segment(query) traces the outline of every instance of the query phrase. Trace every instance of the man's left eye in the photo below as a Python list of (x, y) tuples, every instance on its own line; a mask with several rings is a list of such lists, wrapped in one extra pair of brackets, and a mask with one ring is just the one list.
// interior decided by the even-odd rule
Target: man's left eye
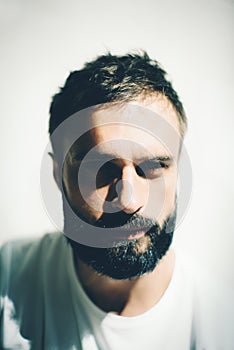
[(137, 165), (136, 170), (136, 171), (138, 175), (146, 178), (151, 177), (155, 177), (159, 176), (162, 170), (168, 168), (168, 165), (162, 162), (156, 161), (147, 161)]

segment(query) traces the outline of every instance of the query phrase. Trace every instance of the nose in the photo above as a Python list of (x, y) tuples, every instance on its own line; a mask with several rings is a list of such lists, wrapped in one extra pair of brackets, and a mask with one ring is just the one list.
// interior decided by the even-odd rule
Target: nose
[(140, 211), (146, 204), (147, 196), (147, 180), (141, 177), (137, 174), (134, 166), (128, 165), (123, 167), (121, 179), (116, 183), (116, 193), (117, 195), (113, 202), (114, 206), (118, 209), (130, 214)]

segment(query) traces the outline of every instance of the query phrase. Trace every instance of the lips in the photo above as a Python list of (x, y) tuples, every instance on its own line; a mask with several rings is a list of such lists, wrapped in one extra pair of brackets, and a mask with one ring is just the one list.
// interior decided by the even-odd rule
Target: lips
[(118, 227), (122, 229), (128, 230), (132, 230), (136, 231), (138, 229), (149, 229), (157, 223), (151, 219), (142, 217), (138, 215), (132, 214), (124, 214), (114, 213), (112, 214), (105, 214), (98, 220), (97, 220), (95, 225), (99, 227), (108, 228), (116, 228)]
[(126, 228), (128, 229), (123, 228), (115, 229), (115, 237), (121, 240), (130, 240), (137, 239), (144, 236), (149, 230), (149, 228), (139, 227), (135, 228)]
[(127, 239), (129, 240), (136, 239), (137, 239), (145, 235), (146, 232), (141, 230), (137, 231), (129, 235)]
[(120, 213), (116, 213), (112, 214), (106, 213), (97, 221), (95, 226), (101, 227), (107, 230), (107, 235), (106, 239), (110, 239), (114, 241), (128, 241), (140, 238), (150, 231), (152, 227), (156, 227), (157, 223), (153, 220), (148, 218), (143, 217), (137, 214), (127, 214), (122, 212)]

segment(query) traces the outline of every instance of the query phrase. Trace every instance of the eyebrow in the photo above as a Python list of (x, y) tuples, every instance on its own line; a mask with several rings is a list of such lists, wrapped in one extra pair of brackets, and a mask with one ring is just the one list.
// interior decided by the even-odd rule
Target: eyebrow
[(141, 161), (142, 162), (149, 161), (168, 162), (172, 162), (173, 160), (173, 158), (169, 156), (155, 156), (157, 157), (149, 158), (141, 158), (140, 162)]
[[(118, 159), (128, 159), (123, 157), (119, 157), (116, 155), (107, 153), (97, 152), (93, 151), (91, 155), (89, 156), (87, 160), (90, 161), (101, 161), (103, 160), (110, 161)], [(154, 156), (152, 154), (152, 157), (142, 157), (135, 160), (136, 163), (140, 163), (148, 161), (168, 162), (169, 163), (173, 161), (173, 157), (172, 156), (164, 155), (158, 156), (160, 155)], [(85, 156), (86, 156), (88, 152), (80, 151), (73, 151), (72, 153), (72, 157), (79, 161), (82, 161)]]

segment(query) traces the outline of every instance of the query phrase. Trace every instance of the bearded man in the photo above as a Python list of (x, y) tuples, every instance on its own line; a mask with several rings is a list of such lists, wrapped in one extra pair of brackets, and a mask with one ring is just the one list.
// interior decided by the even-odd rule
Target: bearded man
[[(50, 109), (49, 133), (53, 151), (50, 155), (52, 159), (54, 178), (62, 195), (64, 218), (63, 232), (48, 234), (38, 240), (8, 243), (1, 250), (1, 323), (2, 333), (1, 348), (6, 349), (117, 350), (136, 349), (227, 349), (230, 343), (229, 330), (220, 326), (217, 316), (217, 303), (210, 297), (214, 287), (204, 288), (204, 280), (198, 278), (190, 264), (179, 257), (174, 251), (172, 241), (176, 224), (178, 195), (177, 190), (178, 168), (187, 121), (183, 106), (166, 73), (155, 60), (144, 53), (119, 56), (107, 54), (85, 64), (82, 69), (72, 72), (61, 89), (53, 98)], [(227, 324), (225, 307), (221, 307), (223, 320)], [(190, 179), (182, 178), (182, 184)]]

